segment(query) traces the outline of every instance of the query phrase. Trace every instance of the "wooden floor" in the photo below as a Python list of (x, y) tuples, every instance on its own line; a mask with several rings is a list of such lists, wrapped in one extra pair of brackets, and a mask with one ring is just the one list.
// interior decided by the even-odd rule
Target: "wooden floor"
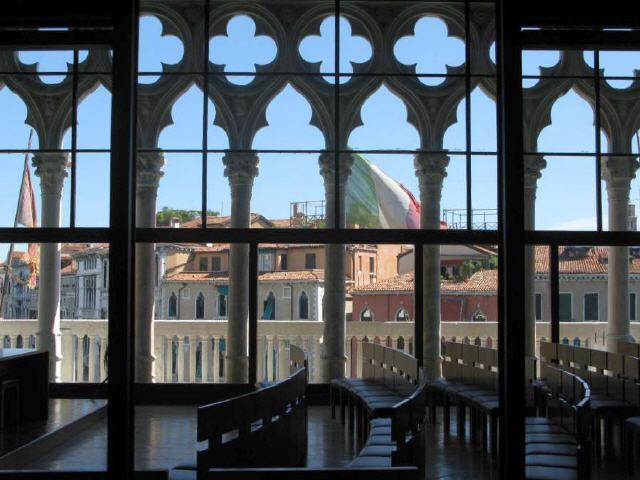
[(49, 415), (47, 420), (23, 422), (19, 425), (9, 425), (0, 431), (0, 468), (23, 467), (32, 455), (48, 451), (54, 446), (67, 442), (78, 432), (89, 426), (106, 418), (106, 400), (70, 399), (50, 399), (49, 404)]
[[(141, 406), (136, 408), (136, 470), (167, 469), (184, 462), (195, 463), (195, 452), (199, 445), (195, 442), (196, 408), (185, 406)], [(497, 465), (467, 438), (462, 439), (457, 436), (454, 420), (449, 435), (445, 435), (441, 424), (427, 426), (426, 434), (426, 479), (490, 480), (498, 478)], [(86, 429), (64, 444), (33, 460), (26, 468), (49, 470), (64, 470), (68, 469), (87, 470), (104, 469), (106, 464), (106, 426), (103, 420), (91, 427)], [(355, 454), (355, 446), (349, 441), (351, 437), (339, 421), (331, 419), (328, 407), (309, 407), (309, 446), (308, 465), (314, 467), (346, 465)], [(592, 480), (628, 479), (622, 459), (615, 459), (606, 462), (594, 463)]]

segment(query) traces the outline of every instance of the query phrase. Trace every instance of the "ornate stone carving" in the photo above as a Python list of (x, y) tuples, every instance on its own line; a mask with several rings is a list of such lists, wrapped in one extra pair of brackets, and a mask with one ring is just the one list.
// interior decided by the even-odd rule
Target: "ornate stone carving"
[(139, 152), (137, 155), (136, 174), (137, 178), (137, 189), (150, 188), (158, 188), (160, 180), (164, 174), (162, 170), (166, 162), (165, 161), (164, 153), (160, 151), (152, 151), (148, 152)]
[[(319, 158), (320, 171), (325, 183), (325, 187), (333, 185), (335, 173), (335, 155), (337, 154), (327, 152), (320, 155)], [(352, 166), (354, 162), (353, 154), (348, 153), (339, 153), (339, 166), (340, 182), (345, 185), (351, 173)]]
[(258, 175), (259, 171), (258, 165), (259, 163), (259, 156), (254, 152), (227, 152), (223, 158), (223, 164), (225, 165), (224, 174), (229, 179), (230, 185), (252, 183), (254, 178)]
[(524, 157), (524, 184), (525, 188), (535, 188), (537, 185), (537, 181), (542, 175), (542, 170), (548, 165), (543, 155), (528, 155)]
[(421, 186), (424, 184), (433, 184), (435, 183), (441, 185), (444, 179), (447, 175), (446, 169), (449, 163), (450, 157), (445, 153), (421, 153), (415, 155), (414, 160), (415, 173), (419, 180)]
[(32, 161), (35, 168), (35, 174), (40, 178), (41, 192), (45, 195), (62, 195), (64, 180), (68, 176), (67, 169), (70, 163), (70, 154), (61, 152), (45, 153), (44, 152), (35, 154)]

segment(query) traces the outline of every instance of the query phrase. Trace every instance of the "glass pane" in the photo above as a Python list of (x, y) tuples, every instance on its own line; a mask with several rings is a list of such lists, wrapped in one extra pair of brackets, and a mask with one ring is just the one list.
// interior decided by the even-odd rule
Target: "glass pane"
[(158, 148), (190, 150), (203, 148), (203, 103), (204, 99), (202, 87), (204, 77), (192, 75), (174, 75), (165, 79), (157, 86), (138, 84), (138, 101), (137, 105), (140, 131), (137, 139), (139, 148), (148, 149)]
[(162, 175), (160, 179), (156, 204), (156, 222), (158, 226), (177, 228), (195, 228), (201, 225), (202, 193), (202, 154), (173, 153), (175, 154), (164, 154), (164, 165), (162, 169)]
[(369, 154), (365, 155), (354, 154), (354, 161), (347, 184), (346, 201), (346, 219), (348, 228), (381, 228), (414, 229), (420, 227), (420, 194), (412, 155)]
[(326, 227), (326, 211), (324, 181), (320, 172), (320, 166), (317, 154), (277, 154), (259, 153), (259, 175), (255, 178), (251, 201), (253, 214), (252, 227), (285, 228), (291, 227), (322, 228)]
[[(541, 172), (541, 177), (537, 181), (537, 188), (535, 200), (535, 229), (542, 230), (595, 230), (597, 225), (596, 218), (596, 194), (595, 159), (588, 157), (546, 157), (546, 167)], [(569, 185), (567, 178), (572, 179)]]

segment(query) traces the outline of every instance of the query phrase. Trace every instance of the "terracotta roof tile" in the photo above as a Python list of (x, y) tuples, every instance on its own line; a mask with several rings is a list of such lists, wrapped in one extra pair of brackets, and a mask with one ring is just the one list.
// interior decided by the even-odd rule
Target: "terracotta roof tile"
[[(259, 275), (259, 281), (324, 281), (324, 270), (314, 269), (316, 270), (282, 271), (266, 272)], [(180, 272), (166, 277), (165, 281), (174, 282), (202, 281), (219, 282), (227, 283), (229, 280), (227, 272), (216, 273), (210, 272)]]
[[(230, 216), (207, 216), (206, 223), (208, 227), (215, 228), (226, 228), (230, 227)], [(262, 215), (254, 213), (251, 213), (251, 226), (255, 223), (259, 223), (263, 224), (267, 227), (274, 227), (273, 223), (268, 219)], [(180, 228), (197, 228), (202, 226), (201, 217), (181, 223)]]
[[(441, 281), (441, 292), (446, 293), (469, 292), (485, 292), (489, 293), (497, 291), (497, 270), (480, 270), (472, 275), (469, 279), (462, 281), (445, 280)], [(368, 293), (401, 292), (412, 293), (414, 286), (414, 273), (410, 272), (381, 281), (356, 288), (352, 291), (355, 295)]]
[[(560, 261), (559, 270), (561, 274), (593, 274), (606, 275), (608, 272), (608, 247), (559, 247), (559, 259)], [(549, 250), (547, 246), (535, 246), (535, 269), (537, 274), (547, 274), (549, 271)], [(640, 259), (636, 258), (630, 257), (629, 264), (629, 273), (636, 274), (640, 274)]]

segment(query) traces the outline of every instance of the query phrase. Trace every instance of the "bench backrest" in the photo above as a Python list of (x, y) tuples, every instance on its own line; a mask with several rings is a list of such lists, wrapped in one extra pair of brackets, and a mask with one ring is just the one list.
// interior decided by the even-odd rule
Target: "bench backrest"
[(392, 437), (396, 445), (396, 449), (392, 455), (392, 466), (401, 466), (418, 465), (424, 456), (421, 452), (422, 450), (423, 430), (427, 400), (426, 382), (420, 382), (417, 389), (406, 399), (394, 406), (391, 417), (392, 419)]
[(498, 350), (469, 344), (446, 341), (444, 347), (444, 357), (442, 366), (443, 376), (449, 380), (478, 385), (489, 390), (495, 390), (498, 386)]
[(308, 375), (308, 362), (306, 354), (303, 349), (290, 343), (289, 352), (289, 375), (292, 375), (300, 369), (302, 368), (306, 369)]
[(586, 381), (590, 386), (591, 392), (629, 401), (635, 403), (635, 397), (630, 387), (625, 387), (626, 383), (640, 383), (640, 358), (627, 355), (623, 353), (616, 353), (593, 349), (562, 344), (555, 344), (548, 342), (540, 342), (540, 355), (543, 362), (552, 362), (563, 369), (577, 375)]
[(590, 467), (590, 429), (591, 423), (589, 405), (591, 393), (588, 383), (577, 375), (567, 371), (558, 365), (545, 362), (541, 362), (541, 378), (545, 379), (548, 387), (547, 395), (545, 400), (547, 416), (563, 427), (574, 436), (579, 445), (578, 456), (578, 462), (579, 478), (587, 478), (580, 475), (587, 472)]
[(198, 407), (197, 418), (197, 438), (198, 442), (207, 441), (206, 449), (197, 452), (198, 471), (200, 476), (213, 467), (221, 468), (244, 467), (290, 467), (302, 465), (306, 455), (307, 430), (305, 393), (307, 382), (307, 373), (305, 368), (300, 368), (286, 379), (253, 392), (211, 404)]
[(415, 390), (416, 386), (419, 381), (420, 377), (417, 359), (410, 355), (401, 351), (370, 342), (362, 342), (362, 378), (371, 379), (385, 384), (395, 389), (406, 391), (408, 395)]
[(618, 344), (618, 350), (620, 354), (636, 357), (640, 357), (640, 343), (632, 342), (620, 341)]

